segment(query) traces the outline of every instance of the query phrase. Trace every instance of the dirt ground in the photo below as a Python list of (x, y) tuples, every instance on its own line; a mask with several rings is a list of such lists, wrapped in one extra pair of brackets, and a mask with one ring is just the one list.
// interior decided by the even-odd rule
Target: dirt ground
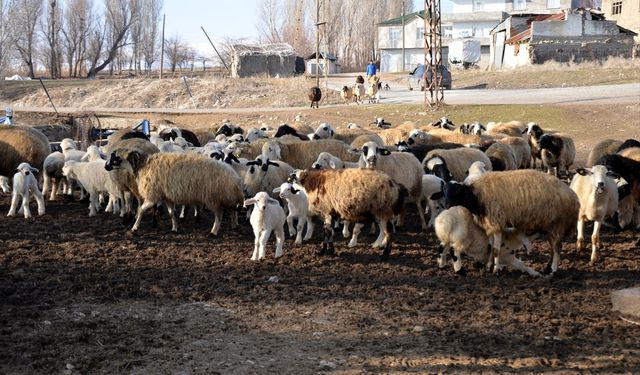
[[(30, 220), (5, 217), (10, 201), (9, 195), (0, 193), (0, 374), (230, 374), (269, 373), (278, 374), (323, 373), (350, 374), (375, 373), (640, 373), (640, 338), (637, 327), (611, 311), (610, 292), (640, 284), (638, 231), (603, 229), (601, 261), (589, 267), (589, 251), (577, 252), (572, 238), (566, 238), (558, 273), (552, 278), (536, 278), (508, 271), (498, 277), (478, 269), (466, 258), (467, 277), (456, 276), (450, 266), (441, 270), (436, 265), (437, 244), (433, 233), (419, 233), (414, 208), (409, 205), (409, 225), (396, 233), (390, 261), (381, 263), (379, 252), (368, 248), (373, 236), (363, 236), (361, 246), (348, 250), (345, 239), (337, 241), (337, 257), (315, 257), (321, 238), (318, 230), (310, 243), (298, 246), (287, 238), (284, 257), (275, 261), (272, 241), (265, 261), (252, 263), (253, 235), (246, 219), (237, 231), (231, 230), (226, 219), (219, 238), (207, 237), (213, 218), (209, 212), (197, 224), (191, 216), (181, 223), (178, 234), (171, 234), (166, 216), (155, 229), (146, 217), (139, 234), (131, 235), (117, 217), (102, 213), (96, 218), (88, 218), (87, 203), (62, 201), (47, 204), (47, 215)], [(301, 111), (302, 120), (311, 125), (327, 120), (340, 127), (351, 121), (364, 125), (380, 114), (394, 124), (407, 120), (425, 123), (446, 114), (455, 121), (502, 119), (536, 120), (574, 136), (578, 150), (577, 165), (583, 164), (589, 150), (600, 138), (640, 138), (640, 106), (449, 106), (438, 112), (425, 114), (419, 106), (381, 105)], [(265, 115), (252, 112), (197, 115), (150, 115), (153, 123), (165, 118), (191, 128), (211, 128), (226, 119), (246, 127), (292, 121), (297, 112), (285, 111)], [(549, 258), (548, 244), (536, 239), (531, 254), (521, 258), (540, 271)], [(20, 113), (20, 118), (33, 125), (65, 120), (48, 115)], [(129, 114), (112, 117), (133, 123), (146, 115)]]

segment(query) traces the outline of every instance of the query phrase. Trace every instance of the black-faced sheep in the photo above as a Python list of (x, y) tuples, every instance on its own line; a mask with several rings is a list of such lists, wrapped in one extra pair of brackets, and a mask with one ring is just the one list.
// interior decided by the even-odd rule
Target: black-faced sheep
[(600, 165), (596, 165), (591, 168), (582, 168), (578, 169), (570, 184), (571, 189), (575, 191), (580, 201), (580, 208), (577, 226), (577, 240), (576, 245), (579, 250), (583, 250), (584, 232), (584, 227), (585, 221), (594, 221), (594, 226), (591, 241), (592, 245), (591, 264), (596, 262), (600, 245), (600, 238), (599, 234), (601, 226), (605, 219), (613, 216), (618, 207), (618, 190), (615, 182), (612, 177), (617, 177), (609, 172), (606, 167)]
[[(309, 212), (308, 197), (306, 193), (301, 187), (287, 182), (285, 182), (273, 190), (274, 193), (278, 193), (281, 199), (286, 200), (289, 213), (288, 214), (286, 220), (288, 227), (290, 236), (296, 236), (295, 243), (298, 244), (302, 244), (303, 238), (302, 232), (306, 223), (307, 229), (304, 239), (306, 241), (312, 238), (314, 227), (312, 217)], [(294, 220), (297, 220), (297, 225), (294, 227)]]
[(299, 138), (300, 140), (307, 141), (311, 139), (305, 134), (301, 134), (293, 127), (287, 124), (283, 124), (278, 127), (278, 128), (275, 134), (274, 133), (274, 138), (279, 138), (288, 135)]
[(434, 174), (447, 182), (452, 180), (462, 182), (466, 177), (466, 173), (471, 165), (476, 161), (480, 161), (484, 163), (488, 170), (491, 170), (491, 160), (481, 151), (476, 149), (464, 147), (446, 150), (434, 150), (428, 153), (423, 160), (423, 167), (425, 172)]
[(322, 93), (320, 88), (316, 86), (309, 88), (308, 94), (308, 98), (311, 104), (310, 105), (311, 108), (319, 108), (319, 103), (322, 97)]
[(493, 254), (488, 260), (488, 268), (495, 262), (499, 267), (499, 259), (497, 259), (502, 241), (501, 236), (507, 228), (513, 227), (525, 233), (542, 232), (546, 234), (553, 253), (546, 270), (552, 273), (556, 271), (560, 257), (561, 243), (563, 237), (574, 233), (580, 205), (577, 195), (561, 180), (541, 172), (529, 170), (518, 170), (490, 173), (485, 174), (469, 185), (449, 182), (445, 187), (446, 207), (461, 206), (466, 207), (475, 217), (476, 223), (481, 226), (489, 237), (493, 237)]
[(332, 220), (334, 216), (350, 222), (364, 222), (376, 219), (380, 228), (380, 234), (372, 246), (385, 248), (382, 256), (383, 260), (388, 259), (391, 248), (391, 236), (390, 223), (393, 217), (400, 213), (406, 190), (383, 172), (366, 169), (349, 169), (335, 170), (304, 170), (296, 173), (296, 179), (304, 188), (307, 193), (311, 212), (322, 217), (324, 224), (324, 234), (323, 247), (319, 255), (334, 253)]
[(14, 175), (16, 169), (20, 163), (26, 162), (38, 170), (42, 170), (44, 161), (51, 151), (47, 137), (40, 131), (35, 128), (10, 125), (0, 125), (0, 175), (8, 177)]
[(568, 136), (560, 134), (544, 134), (539, 140), (538, 146), (541, 152), (541, 156), (544, 166), (549, 174), (553, 174), (557, 177), (564, 176), (574, 161), (576, 152), (575, 146), (573, 140)]

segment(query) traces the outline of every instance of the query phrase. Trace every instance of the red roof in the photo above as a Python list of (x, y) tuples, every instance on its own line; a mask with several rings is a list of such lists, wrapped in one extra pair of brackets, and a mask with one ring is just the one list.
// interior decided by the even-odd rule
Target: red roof
[(526, 26), (523, 25), (517, 28), (511, 28), (510, 33), (511, 37), (504, 42), (507, 44), (514, 44), (522, 42), (531, 38), (531, 26), (532, 22), (549, 21), (565, 21), (565, 13), (558, 13), (554, 14), (537, 15), (531, 16), (527, 21)]

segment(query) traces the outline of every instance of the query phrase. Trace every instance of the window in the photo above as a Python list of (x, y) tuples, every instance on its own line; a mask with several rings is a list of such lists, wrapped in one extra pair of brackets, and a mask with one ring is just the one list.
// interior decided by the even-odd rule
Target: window
[(483, 35), (483, 30), (482, 28), (474, 27), (473, 30), (473, 36), (476, 37), (482, 37)]
[(453, 26), (442, 26), (442, 29), (443, 37), (447, 37), (452, 38), (453, 36)]
[(559, 0), (547, 0), (547, 8), (549, 9), (560, 8), (560, 4)]
[(389, 41), (393, 43), (399, 42), (401, 38), (401, 32), (400, 28), (390, 28), (389, 31)]
[(620, 14), (622, 11), (622, 1), (616, 1), (612, 3), (612, 15)]
[(484, 5), (484, 0), (473, 0), (473, 11), (483, 11)]
[(424, 27), (417, 27), (416, 30), (416, 40), (419, 41), (423, 40), (424, 38)]
[(513, 9), (514, 11), (519, 10), (525, 10), (526, 8), (526, 0), (513, 0)]

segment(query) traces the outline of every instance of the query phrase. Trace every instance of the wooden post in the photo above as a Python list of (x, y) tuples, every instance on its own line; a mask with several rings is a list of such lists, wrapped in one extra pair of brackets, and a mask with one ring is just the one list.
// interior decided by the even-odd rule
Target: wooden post
[(167, 14), (163, 15), (162, 38), (161, 45), (160, 67), (160, 74), (159, 78), (162, 79), (163, 77), (163, 72), (164, 56), (164, 52), (165, 32), (165, 19), (166, 15)]

